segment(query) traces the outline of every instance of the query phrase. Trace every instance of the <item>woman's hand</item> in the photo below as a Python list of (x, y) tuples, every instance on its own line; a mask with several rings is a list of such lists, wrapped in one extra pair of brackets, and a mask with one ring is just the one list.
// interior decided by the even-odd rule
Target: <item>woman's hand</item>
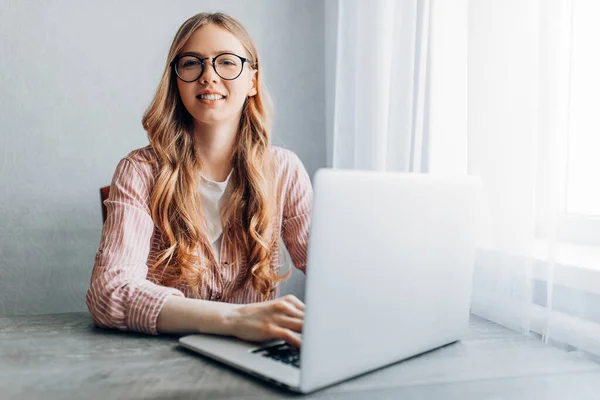
[(301, 340), (298, 334), (302, 332), (304, 315), (304, 304), (296, 297), (292, 295), (286, 295), (286, 296), (269, 301), (240, 305), (233, 309), (229, 317), (233, 329), (233, 335), (240, 339), (250, 341), (265, 341), (279, 339), (284, 340), (291, 345), (300, 348)]

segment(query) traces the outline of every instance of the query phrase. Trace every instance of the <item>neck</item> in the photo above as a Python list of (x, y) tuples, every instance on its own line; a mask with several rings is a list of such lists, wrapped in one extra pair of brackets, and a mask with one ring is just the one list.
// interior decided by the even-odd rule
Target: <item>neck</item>
[(202, 160), (202, 175), (208, 179), (221, 182), (227, 178), (232, 167), (230, 163), (239, 126), (237, 119), (233, 119), (231, 122), (215, 124), (206, 124), (194, 121), (195, 143), (196, 154)]

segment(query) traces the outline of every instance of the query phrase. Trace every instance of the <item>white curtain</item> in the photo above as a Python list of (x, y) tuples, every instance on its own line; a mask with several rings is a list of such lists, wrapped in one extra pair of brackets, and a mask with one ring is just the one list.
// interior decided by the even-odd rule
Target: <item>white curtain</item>
[(570, 229), (565, 209), (567, 149), (571, 115), (573, 36), (577, 3), (590, 0), (452, 0), (360, 1), (342, 0), (337, 3), (337, 12), (328, 14), (329, 21), (337, 26), (332, 39), (335, 62), (330, 65), (335, 81), (330, 90), (333, 118), (329, 149), (333, 167), (378, 170), (477, 175), (482, 178), (484, 197), (481, 239), (478, 248), (473, 290), (472, 312), (526, 334), (540, 335), (542, 339), (592, 357), (600, 356), (600, 268), (594, 269), (594, 259), (600, 261), (600, 249), (569, 244), (564, 233)]
[(384, 0), (371, 1), (345, 0), (338, 3), (337, 17), (335, 72), (335, 89), (332, 164), (337, 168), (407, 171), (421, 171), (425, 107), (429, 2), (413, 0), (404, 1)]
[(590, 254), (593, 258), (598, 249), (569, 243), (565, 222), (570, 218), (565, 211), (567, 156), (572, 114), (573, 52), (574, 10), (587, 0), (506, 0), (501, 1), (470, 1), (469, 6), (469, 112), (468, 157), (469, 174), (481, 175), (487, 200), (486, 236), (478, 254), (474, 287), (473, 312), (525, 333), (532, 332), (541, 335), (544, 340), (561, 344), (586, 354), (600, 355), (600, 272), (588, 263), (582, 263), (581, 255)]

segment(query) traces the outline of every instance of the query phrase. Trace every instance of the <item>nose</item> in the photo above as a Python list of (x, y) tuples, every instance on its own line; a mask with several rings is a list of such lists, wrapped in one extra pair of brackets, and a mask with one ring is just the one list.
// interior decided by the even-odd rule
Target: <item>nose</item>
[(208, 82), (216, 82), (218, 79), (218, 75), (216, 72), (212, 63), (210, 60), (203, 60), (203, 70), (201, 74), (198, 79), (199, 79), (201, 83), (205, 81)]

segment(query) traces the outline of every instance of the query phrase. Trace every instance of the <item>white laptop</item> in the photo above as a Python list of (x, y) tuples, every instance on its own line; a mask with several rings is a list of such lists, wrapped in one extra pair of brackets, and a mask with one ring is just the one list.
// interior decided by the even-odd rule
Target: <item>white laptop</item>
[(479, 179), (474, 177), (453, 178), (419, 174), (320, 169), (313, 179), (314, 195), (308, 254), (305, 299), (305, 314), (301, 349), (292, 349), (283, 342), (249, 343), (234, 338), (203, 334), (186, 335), (179, 340), (180, 345), (293, 391), (307, 393), (459, 340), (468, 328), (480, 185)]

